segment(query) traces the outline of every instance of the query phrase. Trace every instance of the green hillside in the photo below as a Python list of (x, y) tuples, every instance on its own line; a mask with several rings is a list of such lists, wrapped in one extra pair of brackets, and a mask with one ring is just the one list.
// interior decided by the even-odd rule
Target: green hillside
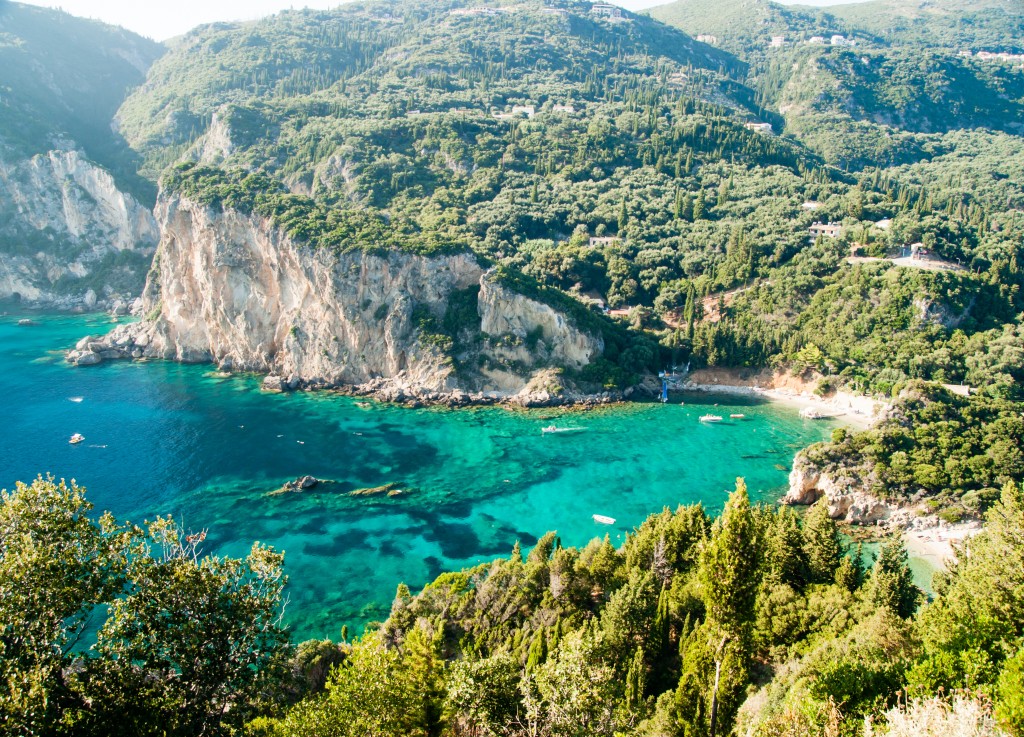
[(149, 65), (165, 50), (161, 45), (120, 28), (71, 16), (63, 12), (10, 2), (0, 3), (0, 145), (15, 155), (28, 156), (69, 145), (82, 148), (91, 159), (122, 175), (133, 173), (132, 157), (121, 139), (111, 132), (111, 119), (129, 91), (143, 82)]
[[(1024, 71), (1019, 63), (961, 55), (961, 51), (1013, 52), (1021, 36), (1021, 14), (1001, 0), (975, 3), (924, 3), (880, 0), (821, 9), (783, 5), (767, 0), (726, 0), (720, 4), (696, 0), (681, 0), (649, 11), (653, 16), (688, 33), (712, 33), (720, 46), (750, 63), (745, 83), (757, 91), (757, 103), (784, 114), (788, 132), (831, 163), (845, 167), (907, 162), (922, 157), (925, 140), (912, 134), (979, 128), (1019, 133), (1023, 132)], [(786, 39), (781, 47), (771, 47), (772, 36)]]
[(647, 11), (651, 17), (694, 36), (708, 34), (717, 38), (715, 45), (743, 58), (760, 57), (766, 55), (772, 36), (788, 36), (791, 41), (797, 36), (806, 38), (815, 35), (841, 33), (847, 30), (844, 24), (829, 15), (830, 8), (826, 9), (785, 6), (771, 0), (678, 0), (669, 4), (657, 6)]
[(920, 46), (939, 46), (954, 50), (1024, 51), (1024, 12), (1017, 0), (871, 0), (870, 2), (830, 6), (827, 12), (844, 22), (875, 35), (884, 41), (892, 44)]
[[(147, 84), (123, 104), (118, 118), (127, 138), (143, 154), (150, 177), (181, 159), (203, 164), (177, 166), (164, 185), (209, 202), (236, 202), (269, 214), (291, 233), (327, 247), (465, 248), (549, 287), (632, 311), (630, 321), (661, 341), (662, 353), (641, 360), (650, 368), (676, 359), (732, 367), (796, 361), (810, 344), (824, 351), (828, 365), (867, 386), (892, 387), (911, 378), (964, 377), (969, 354), (954, 351), (941, 368), (916, 366), (916, 355), (941, 349), (955, 328), (970, 336), (997, 329), (1020, 311), (1020, 226), (1009, 208), (1024, 206), (1024, 194), (1014, 170), (1021, 144), (1015, 135), (947, 130), (1004, 124), (1010, 134), (1021, 113), (1015, 91), (1000, 100), (992, 88), (1015, 90), (1020, 73), (936, 54), (917, 64), (889, 51), (800, 46), (779, 50), (769, 63), (744, 63), (646, 17), (627, 14), (618, 23), (592, 16), (590, 5), (518, 6), (468, 14), (466, 5), (346, 4), (332, 12), (288, 12), (256, 23), (215, 25), (194, 30), (153, 66)], [(865, 243), (866, 253), (882, 257), (923, 238), (936, 253), (974, 268), (945, 279), (875, 265), (851, 271), (843, 259), (853, 242)], [(883, 328), (871, 313), (878, 299), (891, 298), (895, 331), (865, 362), (865, 349)], [(842, 239), (810, 242), (807, 229), (814, 221), (841, 221)], [(700, 301), (747, 286), (752, 288), (706, 320)], [(916, 300), (921, 294), (957, 319), (921, 319)], [(846, 318), (836, 322), (828, 295), (850, 291)], [(788, 135), (777, 136), (745, 129), (749, 121), (768, 121)], [(872, 227), (885, 217), (897, 223), (889, 232)], [(1007, 168), (1006, 177), (987, 176), (992, 167)]]

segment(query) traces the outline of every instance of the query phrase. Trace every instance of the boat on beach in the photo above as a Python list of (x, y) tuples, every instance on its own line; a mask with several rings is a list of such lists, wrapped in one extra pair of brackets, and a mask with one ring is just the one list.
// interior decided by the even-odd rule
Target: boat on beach
[(595, 522), (602, 524), (610, 525), (615, 524), (616, 519), (608, 516), (597, 514), (592, 515)]
[(82, 434), (78, 433), (74, 433), (69, 440), (69, 444), (77, 444), (82, 442), (86, 439)]
[(709, 423), (722, 422), (722, 416), (711, 414), (704, 414), (699, 419), (700, 422)]

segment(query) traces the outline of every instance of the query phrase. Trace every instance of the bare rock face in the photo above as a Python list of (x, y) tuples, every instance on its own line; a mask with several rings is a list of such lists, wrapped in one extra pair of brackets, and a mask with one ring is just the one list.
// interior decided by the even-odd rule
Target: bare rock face
[(796, 456), (789, 478), (789, 490), (781, 502), (793, 505), (810, 505), (825, 497), (832, 518), (846, 523), (864, 525), (885, 522), (897, 511), (898, 507), (877, 498), (866, 490), (864, 480), (857, 476), (829, 472), (818, 467), (802, 452)]
[[(99, 274), (108, 280), (109, 291), (138, 291), (160, 235), (153, 214), (130, 195), (119, 190), (112, 176), (73, 150), (56, 150), (26, 160), (6, 161), (0, 157), (0, 299), (19, 298), (29, 302), (66, 307), (80, 305), (92, 307), (109, 295), (92, 293), (91, 305), (86, 304), (87, 288), (76, 288), (77, 281)], [(116, 265), (109, 264), (111, 254), (118, 256)]]
[[(225, 369), (267, 373), (266, 389), (273, 391), (330, 386), (364, 386), (394, 402), (462, 391), (493, 392), (507, 397), (539, 388), (530, 382), (554, 365), (581, 368), (603, 351), (603, 340), (579, 330), (557, 310), (492, 283), (472, 253), (428, 257), (404, 252), (334, 252), (298, 244), (265, 219), (229, 210), (222, 211), (176, 197), (162, 197), (156, 209), (163, 235), (143, 294), (142, 322), (118, 328), (98, 344), (79, 345), (67, 358), (80, 366), (95, 362), (95, 357), (155, 357), (187, 362), (213, 362)], [(451, 301), (468, 294), (476, 297), (479, 325), (462, 326), (476, 340), (459, 359), (464, 368), (457, 373), (449, 350), (427, 328), (443, 324)], [(516, 367), (487, 373), (474, 367), (497, 363)]]

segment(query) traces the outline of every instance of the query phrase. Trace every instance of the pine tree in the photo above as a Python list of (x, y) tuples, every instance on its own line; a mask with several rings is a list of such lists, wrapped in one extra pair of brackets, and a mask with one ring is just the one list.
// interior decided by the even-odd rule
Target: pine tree
[(410, 684), (414, 684), (418, 696), (417, 711), (411, 715), (413, 723), (428, 737), (437, 737), (442, 731), (442, 711), (444, 695), (444, 663), (440, 655), (440, 633), (432, 636), (418, 626), (411, 631), (404, 644), (404, 660)]

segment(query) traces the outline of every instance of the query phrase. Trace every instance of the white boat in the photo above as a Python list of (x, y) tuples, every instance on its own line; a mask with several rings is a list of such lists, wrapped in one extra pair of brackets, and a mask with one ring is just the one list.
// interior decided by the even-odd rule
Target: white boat
[(70, 444), (77, 444), (83, 442), (85, 439), (85, 437), (79, 433), (74, 433), (71, 437), (69, 441)]
[(733, 419), (743, 419), (745, 418), (745, 414), (741, 413), (733, 413), (735, 414), (730, 414), (730, 418)]
[(579, 432), (585, 430), (585, 428), (579, 427), (558, 427), (554, 425), (551, 425), (546, 427), (542, 428), (542, 434), (555, 433), (566, 433)]
[(827, 415), (823, 414), (813, 407), (806, 407), (800, 411), (800, 417), (807, 419), (822, 419), (827, 418)]
[(712, 414), (705, 414), (700, 417), (700, 422), (707, 422), (711, 423), (716, 422), (721, 422), (723, 418), (721, 416)]
[(595, 522), (602, 524), (610, 525), (615, 524), (616, 519), (608, 516), (597, 514), (592, 515)]

